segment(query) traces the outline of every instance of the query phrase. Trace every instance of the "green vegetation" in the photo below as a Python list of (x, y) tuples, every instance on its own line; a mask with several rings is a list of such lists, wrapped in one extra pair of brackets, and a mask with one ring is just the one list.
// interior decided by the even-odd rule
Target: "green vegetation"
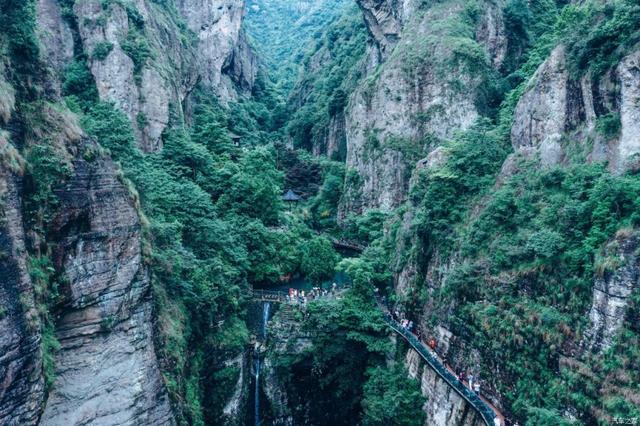
[[(247, 135), (257, 126), (255, 104), (248, 101), (225, 110), (208, 92), (200, 91), (194, 95), (193, 125), (186, 128), (176, 116), (164, 136), (163, 152), (144, 155), (138, 150), (129, 119), (111, 105), (93, 99), (91, 85), (81, 79), (87, 76), (80, 62), (68, 70), (65, 85), (68, 105), (80, 115), (82, 127), (91, 135), (120, 163), (126, 178), (132, 182), (140, 195), (141, 209), (148, 221), (147, 238), (151, 248), (148, 260), (154, 275), (161, 330), (159, 352), (167, 367), (165, 374), (169, 389), (176, 401), (184, 400), (182, 407), (186, 421), (196, 424), (219, 415), (208, 408), (212, 404), (221, 410), (220, 401), (229, 389), (211, 389), (203, 379), (224, 369), (222, 361), (241, 350), (248, 341), (248, 333), (242, 319), (245, 315), (243, 299), (251, 283), (275, 283), (285, 274), (308, 274), (311, 279), (320, 280), (332, 275), (338, 257), (326, 238), (316, 236), (293, 215), (284, 212), (281, 200), (283, 174), (276, 167), (276, 151), (273, 146), (260, 144), (261, 139), (246, 142), (256, 147), (242, 151), (230, 142), (229, 131)], [(221, 332), (208, 325), (223, 320), (226, 325)], [(216, 354), (205, 364), (200, 357), (189, 354)]]
[(596, 128), (599, 133), (606, 138), (609, 139), (615, 138), (619, 136), (621, 128), (620, 115), (616, 113), (609, 113), (602, 116), (598, 117), (596, 124)]
[(376, 367), (367, 371), (368, 379), (364, 387), (364, 398), (362, 403), (364, 410), (363, 425), (418, 425), (424, 423), (425, 415), (421, 408), (424, 401), (417, 381), (408, 379), (406, 369), (399, 363), (392, 368)]
[(134, 64), (134, 75), (139, 76), (146, 62), (152, 55), (151, 49), (146, 39), (141, 31), (135, 27), (130, 29), (125, 39), (121, 41), (121, 48), (132, 60)]
[[(78, 114), (83, 129), (100, 144), (79, 148), (79, 156), (91, 162), (108, 153), (117, 163), (137, 205), (144, 230), (145, 260), (151, 272), (156, 313), (157, 348), (165, 382), (183, 425), (216, 423), (238, 379), (239, 369), (224, 363), (244, 350), (251, 337), (246, 320), (246, 296), (251, 284), (275, 285), (288, 273), (320, 282), (333, 275), (337, 265), (351, 277), (354, 288), (341, 300), (312, 302), (303, 321), (303, 331), (311, 332), (313, 348), (301, 354), (277, 358), (275, 366), (295, 405), (315, 401), (301, 420), (314, 424), (422, 424), (420, 388), (402, 366), (404, 346), (392, 347), (372, 295), (373, 286), (405, 305), (410, 314), (423, 314), (425, 301), (431, 306), (429, 326), (445, 324), (469, 347), (452, 346), (452, 359), (464, 366), (479, 364), (481, 376), (502, 395), (505, 409), (527, 425), (563, 424), (565, 412), (575, 414), (577, 424), (607, 423), (609, 417), (640, 418), (636, 401), (639, 379), (640, 294), (633, 293), (622, 329), (611, 348), (599, 355), (573, 356), (586, 331), (594, 277), (608, 277), (623, 261), (601, 250), (612, 238), (636, 232), (640, 224), (640, 174), (611, 175), (605, 165), (577, 163), (577, 156), (569, 156), (568, 165), (543, 169), (516, 156), (511, 173), (498, 176), (510, 149), (509, 133), (516, 104), (538, 66), (560, 42), (565, 46), (572, 81), (589, 73), (598, 84), (640, 40), (640, 7), (635, 0), (569, 2), (508, 0), (504, 7), (508, 51), (500, 70), (494, 70), (475, 34), (484, 3), (461, 1), (455, 13), (441, 13), (454, 2), (423, 1), (416, 13), (433, 15), (429, 28), (412, 43), (400, 44), (390, 60), (402, 60), (404, 76), (411, 81), (429, 71), (456, 91), (476, 87), (475, 100), (482, 117), (471, 128), (442, 141), (429, 134), (429, 126), (446, 112), (439, 104), (414, 116), (424, 139), (382, 138), (372, 128), (367, 145), (372, 156), (384, 149), (399, 151), (411, 164), (439, 145), (445, 162), (417, 173), (408, 202), (395, 212), (371, 211), (336, 223), (345, 185), (356, 195), (363, 179), (341, 163), (283, 147), (290, 140), (296, 149), (323, 151), (329, 130), (340, 120), (358, 83), (365, 89), (379, 83), (383, 65), (361, 82), (367, 35), (361, 15), (344, 0), (325, 0), (319, 7), (309, 2), (252, 0), (249, 4), (248, 31), (263, 49), (271, 75), (260, 73), (252, 97), (220, 106), (211, 92), (199, 86), (189, 98), (191, 117), (187, 124), (174, 104), (161, 152), (143, 154), (137, 146), (132, 127), (146, 128), (149, 118), (139, 113), (133, 122), (112, 104), (100, 102), (87, 60), (104, 60), (115, 46), (103, 41), (90, 52), (79, 52), (64, 73), (62, 89), (67, 107)], [(19, 151), (2, 153), (24, 177), (25, 226), (30, 233), (28, 267), (34, 286), (35, 306), (42, 333), (43, 367), (47, 388), (54, 382), (56, 342), (54, 317), (65, 278), (55, 267), (49, 226), (61, 205), (55, 192), (74, 173), (68, 144), (80, 137), (64, 108), (47, 99), (35, 28), (35, 1), (0, 1), (0, 52), (7, 61), (7, 84), (2, 79), (3, 118), (14, 112)], [(134, 63), (137, 79), (153, 54), (144, 18), (130, 1), (102, 1), (105, 12), (116, 3), (127, 11), (130, 32), (119, 44)], [(318, 231), (368, 244), (362, 256), (341, 261), (329, 238)], [(599, 136), (610, 141), (621, 133), (619, 113), (599, 110), (595, 126)], [(417, 272), (402, 297), (393, 295), (393, 276), (411, 261)], [(167, 10), (185, 44), (194, 42), (170, 0), (155, 0), (152, 7)], [(288, 212), (279, 196), (291, 187), (306, 199)], [(66, 19), (73, 22), (72, 0), (61, 2)], [(341, 139), (332, 160), (345, 159), (345, 141)], [(108, 317), (100, 324), (105, 332), (112, 328), (116, 318)], [(461, 74), (473, 76), (471, 87), (458, 81)], [(241, 136), (240, 148), (232, 143), (230, 132)], [(409, 21), (405, 32), (420, 32)], [(2, 131), (2, 139), (16, 136)]]
[[(502, 177), (499, 186), (494, 186), (502, 164), (509, 151), (509, 133), (514, 107), (533, 72), (560, 40), (565, 45), (574, 79), (589, 71), (596, 79), (612, 69), (637, 40), (637, 25), (631, 29), (630, 22), (636, 22), (637, 5), (622, 0), (603, 5), (598, 2), (575, 4), (510, 1), (505, 8), (511, 49), (500, 75), (491, 76), (502, 104), (491, 120), (480, 120), (469, 130), (441, 143), (446, 157), (443, 165), (420, 172), (408, 202), (386, 226), (392, 231), (372, 244), (386, 264), (399, 271), (411, 259), (419, 273), (413, 282), (412, 293), (401, 298), (408, 309), (422, 310), (425, 302), (436, 308), (429, 321), (433, 327), (447, 317), (452, 331), (474, 345), (483, 360), (481, 374), (503, 395), (514, 416), (529, 425), (558, 424), (568, 407), (576, 408), (577, 424), (592, 424), (609, 416), (632, 417), (637, 411), (630, 402), (636, 380), (620, 372), (634, 365), (633, 354), (617, 344), (604, 355), (580, 361), (580, 367), (560, 363), (562, 350), (581, 341), (587, 326), (594, 276), (606, 274), (617, 266), (615, 260), (600, 256), (603, 245), (621, 230), (639, 228), (640, 177), (634, 173), (613, 177), (602, 164), (577, 163), (541, 170), (539, 165), (515, 158), (514, 173)], [(620, 131), (620, 115), (605, 111), (597, 118), (596, 129), (606, 139), (616, 138)], [(435, 266), (436, 270), (446, 265), (448, 270), (433, 293), (426, 292), (426, 273)], [(397, 234), (401, 218), (409, 208), (414, 214), (411, 231)], [(637, 328), (627, 326), (617, 339), (621, 342), (637, 341)], [(404, 252), (394, 253), (388, 249), (404, 238)], [(602, 385), (616, 381), (615, 374), (624, 375), (618, 388)], [(469, 365), (472, 360), (454, 350), (464, 364)], [(406, 244), (407, 237), (418, 236), (417, 244)], [(625, 318), (634, 318), (633, 306)], [(597, 371), (592, 376), (584, 371)]]
[[(340, 120), (349, 96), (355, 89), (357, 83), (361, 76), (360, 65), (365, 52), (366, 42), (366, 30), (360, 13), (354, 8), (349, 8), (316, 39), (314, 48), (308, 51), (304, 57), (300, 77), (291, 95), (289, 109), (291, 117), (287, 125), (286, 132), (292, 139), (295, 147), (310, 150), (324, 146), (333, 119)], [(344, 159), (346, 155), (346, 140), (338, 140), (338, 149), (334, 155), (334, 159)], [(338, 133), (336, 137), (345, 138)]]
[[(53, 265), (48, 257), (31, 257), (28, 261), (28, 268), (34, 288), (34, 299), (39, 317), (42, 323), (41, 334), (42, 332), (41, 343), (42, 351), (43, 371), (45, 382), (45, 389), (50, 391), (55, 379), (55, 353), (60, 349), (60, 345), (55, 336), (55, 325), (52, 313), (59, 297), (58, 290), (59, 285), (57, 281), (61, 278), (56, 277), (56, 272)], [(24, 308), (29, 309), (25, 305)]]
[(15, 84), (16, 89), (23, 91), (34, 88), (23, 81), (19, 76), (30, 75), (34, 77), (38, 75), (39, 55), (39, 44), (35, 30), (36, 1), (27, 0), (16, 3), (11, 0), (1, 0), (0, 5), (0, 29), (2, 49), (1, 51), (11, 58), (10, 77)]
[(256, 49), (267, 65), (268, 72), (281, 90), (286, 96), (293, 87), (296, 79), (300, 71), (299, 62), (307, 55), (306, 50), (317, 42), (317, 38), (330, 23), (344, 14), (351, 4), (348, 0), (323, 0), (319, 1), (303, 0), (293, 2), (285, 0), (249, 0), (247, 4), (246, 27)]
[(113, 49), (114, 44), (107, 41), (102, 41), (96, 45), (94, 49), (92, 54), (92, 58), (98, 60), (102, 60), (106, 59), (109, 54)]
[(410, 379), (401, 359), (397, 359), (391, 369), (386, 366), (387, 358), (396, 351), (388, 338), (381, 311), (375, 305), (371, 283), (377, 275), (366, 262), (357, 259), (344, 262), (343, 267), (353, 279), (353, 289), (340, 300), (328, 300), (312, 302), (307, 309), (301, 331), (311, 333), (313, 346), (304, 352), (296, 355), (284, 354), (274, 355), (276, 373), (288, 391), (290, 407), (305, 406), (306, 401), (312, 401), (305, 413), (292, 412), (297, 423), (307, 421), (313, 424), (325, 424), (350, 425), (356, 423), (371, 425), (410, 425), (421, 424), (424, 417), (421, 408), (424, 402), (417, 381)]

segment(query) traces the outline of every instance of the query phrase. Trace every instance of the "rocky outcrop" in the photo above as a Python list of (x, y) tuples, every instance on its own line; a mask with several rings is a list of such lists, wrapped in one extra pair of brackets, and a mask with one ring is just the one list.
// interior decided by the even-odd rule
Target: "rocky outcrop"
[(563, 150), (560, 143), (567, 126), (570, 114), (568, 98), (568, 73), (566, 67), (565, 52), (563, 47), (559, 46), (552, 52), (550, 56), (538, 69), (532, 79), (533, 83), (520, 99), (514, 114), (514, 124), (511, 130), (511, 140), (515, 150), (526, 156), (532, 156), (538, 153), (542, 164), (546, 166), (558, 164), (563, 160)]
[[(240, 29), (243, 15), (244, 0), (180, 0), (175, 3), (183, 17), (174, 16), (171, 8), (148, 0), (136, 0), (130, 3), (104, 2), (97, 0), (80, 0), (74, 3), (73, 11), (81, 46), (74, 46), (85, 53), (101, 99), (112, 102), (130, 117), (139, 146), (148, 153), (162, 149), (162, 134), (169, 122), (170, 106), (181, 116), (183, 103), (198, 81), (217, 91), (223, 100), (233, 99), (239, 94), (250, 94), (256, 78), (258, 67), (256, 57)], [(73, 58), (74, 48), (73, 30), (62, 16), (59, 4), (54, 0), (38, 0), (38, 13), (39, 36), (44, 49), (44, 59), (60, 78), (54, 80), (58, 93), (65, 68)], [(183, 28), (182, 17), (186, 21), (188, 28), (199, 37), (199, 43), (192, 44), (189, 39), (192, 35)]]
[(596, 277), (594, 282), (592, 306), (589, 313), (590, 326), (587, 330), (582, 344), (583, 348), (591, 352), (603, 352), (611, 346), (614, 338), (624, 323), (625, 317), (632, 293), (640, 289), (640, 259), (637, 254), (640, 247), (640, 233), (636, 231), (623, 231), (618, 232), (615, 239), (608, 244), (604, 250), (600, 276)]
[[(66, 283), (61, 290), (63, 301), (55, 331), (61, 347), (55, 358), (56, 377), (40, 422), (44, 425), (71, 424), (172, 424), (172, 416), (168, 399), (157, 365), (152, 336), (152, 307), (148, 272), (142, 260), (141, 226), (134, 203), (110, 159), (101, 157), (89, 162), (85, 155), (76, 158), (73, 164), (74, 174), (64, 187), (56, 191), (62, 207), (53, 222), (52, 237), (55, 241), (54, 264), (60, 275), (66, 276)], [(90, 149), (92, 142), (84, 140), (85, 149)]]
[[(567, 161), (567, 146), (576, 146), (586, 151), (586, 161), (607, 161), (612, 172), (621, 173), (638, 167), (640, 128), (638, 124), (640, 117), (640, 93), (638, 89), (640, 82), (640, 51), (636, 51), (622, 59), (616, 68), (595, 79), (588, 73), (579, 78), (571, 75), (567, 66), (565, 48), (561, 45), (555, 48), (545, 62), (538, 68), (520, 99), (515, 111), (511, 137), (514, 150), (525, 157), (538, 159), (543, 167), (561, 164)], [(620, 134), (605, 134), (597, 129), (597, 122), (602, 119), (615, 120), (619, 120)]]
[(377, 45), (380, 56), (385, 57), (391, 52), (401, 36), (404, 15), (404, 11), (407, 1), (397, 0), (357, 0), (358, 5), (361, 7), (369, 31)]
[(340, 158), (346, 149), (346, 133), (345, 135), (346, 123), (344, 113), (340, 113), (330, 118), (329, 124), (321, 138), (321, 143), (316, 143), (312, 148), (313, 155), (324, 155), (333, 159)]
[(434, 426), (480, 426), (485, 424), (481, 417), (466, 400), (457, 393), (443, 380), (438, 376), (436, 372), (427, 365), (416, 351), (409, 349), (405, 361), (407, 365), (410, 377), (420, 380), (422, 394), (428, 399), (423, 408), (427, 416), (425, 421), (425, 425)]
[(25, 239), (21, 207), (21, 181), (20, 176), (8, 168), (2, 157), (10, 147), (0, 133), (0, 425), (36, 425), (44, 397), (44, 381), (42, 373), (42, 361), (40, 321), (35, 308), (33, 286), (27, 270), (26, 259)]
[[(360, 1), (369, 29), (384, 51), (381, 65), (370, 59), (368, 74), (349, 101), (346, 114), (347, 167), (360, 176), (357, 186), (347, 183), (339, 217), (373, 208), (391, 209), (405, 200), (408, 189), (408, 181), (416, 162), (438, 146), (439, 140), (451, 137), (455, 131), (463, 130), (472, 125), (479, 115), (475, 103), (477, 91), (483, 81), (483, 73), (504, 56), (503, 24), (493, 8), (487, 7), (485, 13), (492, 13), (492, 17), (483, 18), (477, 33), (478, 41), (470, 38), (463, 42), (447, 33), (445, 20), (463, 20), (464, 2), (450, 0), (427, 7), (411, 1), (400, 2), (388, 1)], [(401, 28), (400, 37), (394, 44), (376, 34), (394, 34)], [(476, 55), (471, 59), (465, 55), (471, 50)]]
[(286, 426), (292, 426), (294, 422), (285, 387), (280, 381), (272, 358), (270, 357), (265, 357), (264, 362), (264, 378), (263, 387), (265, 394), (268, 398), (272, 415), (275, 420), (274, 424)]
[(237, 381), (234, 387), (232, 395), (223, 408), (223, 417), (224, 424), (231, 425), (240, 425), (245, 424), (246, 411), (245, 413), (247, 398), (247, 392), (249, 384), (248, 357), (244, 351), (232, 359), (226, 360), (224, 364), (226, 368), (233, 367), (237, 368), (239, 372)]
[[(58, 0), (38, 0), (37, 4), (38, 36), (41, 41), (42, 52), (45, 63), (49, 65), (54, 73), (61, 76), (65, 68), (73, 58), (74, 52), (74, 46), (73, 33), (67, 22), (63, 19), (60, 5)], [(58, 95), (60, 94), (60, 79), (54, 78), (54, 85)]]
[(618, 162), (617, 167), (620, 170), (625, 170), (640, 167), (640, 161), (638, 157), (640, 156), (640, 49), (623, 59), (617, 67), (617, 74), (620, 81), (620, 117), (621, 131), (617, 151)]
[(236, 89), (242, 93), (247, 95), (251, 94), (257, 76), (258, 68), (258, 59), (248, 42), (246, 34), (241, 32), (232, 52), (225, 61), (222, 69), (223, 75), (227, 76), (233, 83), (229, 90)]
[(74, 10), (77, 20), (83, 50), (87, 53), (91, 70), (101, 99), (112, 102), (130, 117), (142, 150), (152, 152), (161, 149), (161, 136), (169, 121), (169, 104), (180, 107), (186, 95), (197, 82), (194, 53), (183, 45), (178, 28), (161, 6), (142, 0), (136, 1), (132, 10), (128, 10), (118, 3), (105, 3), (98, 0), (83, 0), (75, 3)]
[(304, 411), (302, 407), (291, 406), (290, 399), (287, 388), (280, 378), (281, 371), (276, 368), (276, 360), (281, 357), (300, 355), (309, 350), (313, 345), (311, 335), (302, 330), (302, 319), (295, 316), (296, 307), (286, 304), (282, 304), (269, 324), (268, 341), (263, 363), (263, 389), (268, 400), (270, 413), (273, 420), (273, 424), (290, 426), (295, 424), (294, 411)]
[(494, 68), (499, 69), (506, 57), (508, 45), (503, 14), (503, 10), (500, 3), (494, 3), (492, 2), (487, 5), (485, 12), (481, 17), (479, 24), (476, 30), (476, 40), (483, 45), (489, 54)]
[(244, 12), (244, 0), (177, 0), (176, 3), (190, 30), (196, 34), (199, 41), (197, 49), (198, 67), (203, 82), (210, 86), (218, 88), (222, 97), (228, 99), (235, 96), (235, 89), (225, 78), (225, 72), (230, 71), (229, 76), (232, 80), (238, 82), (241, 90), (246, 93), (250, 93), (257, 73), (257, 62), (241, 30), (241, 25)]

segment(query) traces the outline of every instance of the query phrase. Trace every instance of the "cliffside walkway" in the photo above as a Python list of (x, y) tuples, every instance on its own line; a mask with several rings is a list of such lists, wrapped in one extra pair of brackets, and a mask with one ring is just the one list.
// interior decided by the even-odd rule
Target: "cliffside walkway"
[[(289, 296), (288, 291), (278, 290), (272, 290), (252, 289), (251, 296), (254, 301), (267, 302), (282, 303), (299, 304), (302, 303), (294, 299), (290, 299)], [(345, 291), (349, 289), (349, 286), (338, 287), (338, 290), (334, 293), (329, 292), (329, 293), (323, 296), (309, 296), (306, 298), (307, 302), (314, 301), (312, 300), (326, 299), (339, 296)]]
[(359, 242), (342, 239), (338, 239), (333, 237), (329, 237), (333, 246), (337, 249), (350, 250), (354, 252), (361, 253), (367, 247)]
[(288, 292), (284, 291), (266, 290), (256, 289), (252, 289), (252, 299), (256, 301), (270, 302), (283, 303), (288, 302)]
[(493, 426), (495, 417), (500, 418), (502, 424), (504, 424), (502, 416), (498, 413), (487, 403), (466, 386), (428, 350), (426, 346), (414, 335), (395, 321), (387, 311), (383, 309), (385, 313), (385, 320), (390, 327), (398, 334), (402, 336), (410, 345), (445, 382), (452, 388), (476, 410), (481, 416), (486, 425)]

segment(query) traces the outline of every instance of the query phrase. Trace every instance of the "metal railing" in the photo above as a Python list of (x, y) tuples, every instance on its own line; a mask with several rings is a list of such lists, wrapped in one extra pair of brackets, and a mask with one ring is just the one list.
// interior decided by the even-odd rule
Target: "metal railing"
[(252, 289), (252, 298), (264, 301), (282, 302), (286, 302), (288, 299), (288, 292), (284, 291), (266, 290), (256, 289)]
[(496, 415), (493, 409), (477, 395), (456, 378), (411, 332), (404, 328), (392, 318), (390, 314), (385, 313), (385, 320), (390, 327), (397, 333), (401, 335), (420, 355), (435, 372), (479, 413), (486, 425), (493, 426)]

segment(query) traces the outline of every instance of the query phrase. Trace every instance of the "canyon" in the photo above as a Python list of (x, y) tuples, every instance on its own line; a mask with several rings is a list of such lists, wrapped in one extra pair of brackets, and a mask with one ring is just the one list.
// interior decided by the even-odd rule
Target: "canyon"
[[(639, 258), (640, 160), (640, 9), (631, 0), (586, 2), (498, 0), (100, 0), (0, 0), (0, 425), (369, 424), (484, 425), (482, 416), (384, 322), (374, 294), (415, 324), (414, 332), (437, 342), (437, 355), (455, 372), (473, 373), (482, 383), (482, 394), (506, 420), (523, 424), (610, 424), (639, 415), (640, 263)], [(350, 290), (303, 306), (252, 300), (252, 288), (330, 288), (336, 269), (349, 276)], [(303, 196), (297, 203), (281, 200), (288, 188)]]

